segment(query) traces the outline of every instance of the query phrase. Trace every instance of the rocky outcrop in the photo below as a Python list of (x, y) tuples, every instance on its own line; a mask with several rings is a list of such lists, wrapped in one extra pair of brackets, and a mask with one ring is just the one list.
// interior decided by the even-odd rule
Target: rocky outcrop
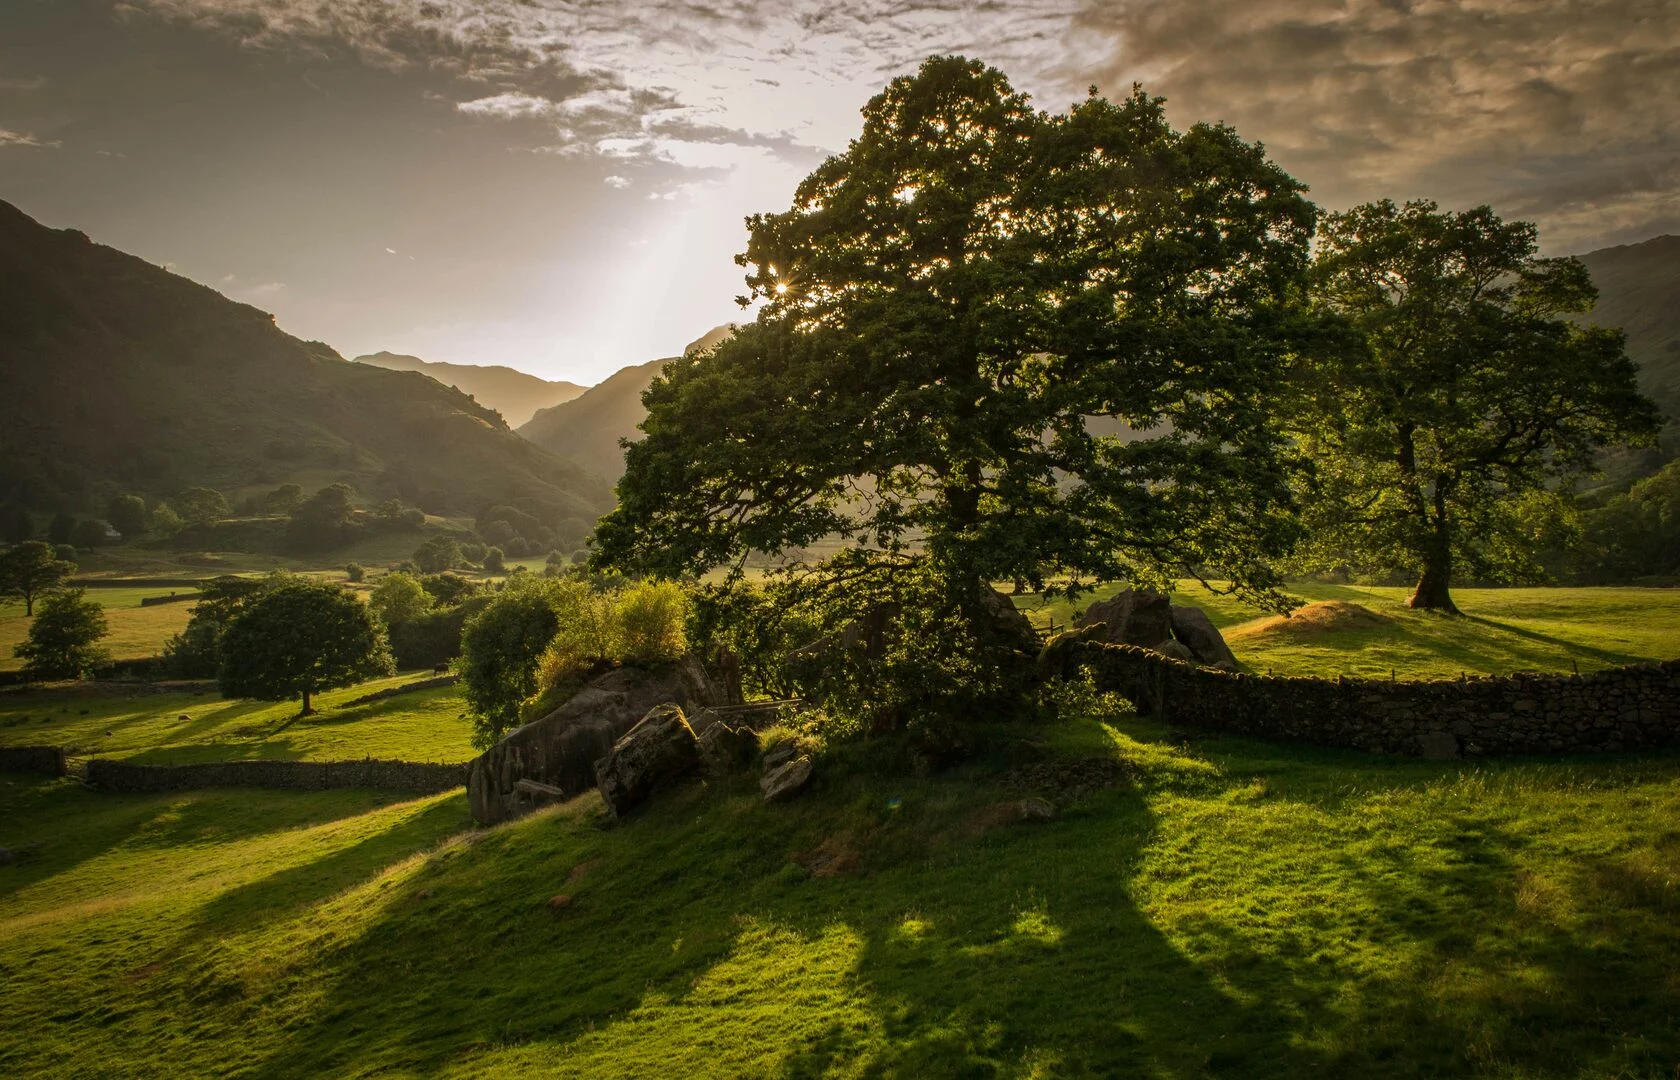
[(528, 779), (562, 790), (570, 798), (596, 785), (595, 763), (612, 752), (614, 745), (657, 705), (675, 704), (688, 716), (723, 702), (723, 692), (712, 683), (697, 660), (687, 656), (675, 664), (655, 670), (621, 668), (600, 677), (548, 715), (517, 728), (468, 765), (468, 784), (471, 815), (484, 825), (512, 818), (532, 808), (534, 802), (516, 787), (520, 779)]
[(1209, 617), (1200, 608), (1172, 605), (1166, 595), (1128, 587), (1107, 600), (1095, 602), (1075, 621), (1085, 640), (1099, 640), (1109, 644), (1130, 645), (1151, 649), (1176, 659), (1236, 670), (1236, 659)]
[(1150, 648), (1173, 638), (1171, 603), (1166, 595), (1127, 587), (1107, 600), (1092, 603), (1076, 622), (1077, 628), (1100, 624), (1107, 628), (1103, 640), (1111, 644), (1125, 644)]
[(813, 762), (808, 756), (798, 756), (774, 768), (767, 770), (760, 783), (765, 802), (774, 803), (789, 800), (801, 793), (809, 784), (813, 775)]
[(1237, 666), (1236, 659), (1223, 637), (1204, 611), (1196, 607), (1172, 606), (1171, 611), (1171, 625), (1174, 638), (1188, 649), (1191, 658), (1203, 664), (1235, 670)]
[(699, 741), (680, 707), (673, 704), (657, 705), (636, 725), (613, 745), (609, 753), (595, 765), (597, 785), (608, 808), (615, 816), (621, 816), (645, 801), (657, 791), (685, 778), (699, 767), (701, 758)]

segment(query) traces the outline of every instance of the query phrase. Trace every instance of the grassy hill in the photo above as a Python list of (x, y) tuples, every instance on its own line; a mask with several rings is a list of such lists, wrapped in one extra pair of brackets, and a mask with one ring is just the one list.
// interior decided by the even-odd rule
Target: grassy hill
[(1598, 304), (1588, 318), (1602, 325), (1620, 327), (1627, 333), (1628, 353), (1639, 363), (1641, 388), (1656, 401), (1668, 418), (1664, 439), (1665, 456), (1680, 454), (1680, 236), (1666, 235), (1635, 244), (1602, 249), (1579, 256), (1590, 271), (1600, 293)]
[(518, 501), (554, 516), (592, 517), (610, 503), (610, 493), (600, 484), (513, 433), (496, 413), (425, 376), (347, 362), (327, 346), (290, 337), (275, 326), (272, 316), (69, 230), (48, 230), (8, 204), (0, 203), (0, 423), (0, 496), (39, 511), (62, 507), (98, 509), (107, 495), (128, 490), (163, 498), (191, 485), (208, 485), (237, 496), (292, 480), (310, 489), (342, 480), (369, 502), (395, 495), (435, 513), (471, 513), (490, 503)]
[[(624, 472), (621, 439), (638, 440), (642, 435), (637, 429), (646, 415), (642, 395), (672, 357), (624, 368), (571, 401), (540, 411), (517, 430), (520, 435), (553, 453), (614, 484)], [(684, 355), (709, 349), (729, 335), (729, 326), (715, 328), (685, 348)]]
[(396, 371), (416, 371), (469, 395), (479, 404), (499, 412), (510, 427), (517, 427), (529, 420), (536, 411), (574, 399), (585, 391), (585, 387), (566, 381), (551, 381), (505, 366), (481, 366), (426, 361), (414, 356), (381, 351), (377, 353), (355, 357), (353, 361)]

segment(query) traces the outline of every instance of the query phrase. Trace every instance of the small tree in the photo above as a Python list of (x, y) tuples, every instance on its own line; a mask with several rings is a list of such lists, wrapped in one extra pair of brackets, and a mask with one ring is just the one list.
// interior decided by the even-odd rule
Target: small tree
[(388, 627), (415, 620), (427, 613), (434, 605), (433, 597), (414, 576), (396, 571), (383, 576), (372, 590), (367, 603)]
[(288, 528), (288, 540), (294, 547), (304, 550), (320, 550), (339, 546), (350, 538), (352, 517), (354, 513), (353, 491), (347, 484), (335, 483), (319, 490), (292, 511)]
[(1411, 607), (1457, 613), (1449, 588), (1456, 572), (1508, 579), (1538, 577), (1536, 522), (1549, 516), (1540, 503), (1556, 502), (1560, 484), (1591, 470), (1595, 453), (1606, 445), (1654, 439), (1660, 421), (1654, 405), (1640, 394), (1621, 332), (1569, 321), (1561, 316), (1591, 309), (1596, 295), (1586, 268), (1573, 258), (1541, 259), (1533, 224), (1501, 221), (1487, 206), (1457, 214), (1440, 212), (1432, 202), (1380, 202), (1330, 216), (1324, 220), (1313, 278), (1317, 305), (1352, 332), (1339, 348), (1322, 348), (1305, 370), (1301, 440), (1318, 464), (1318, 488), (1303, 500), (1313, 532), (1308, 556), (1418, 574)]
[(296, 582), (276, 587), (257, 598), (230, 625), (221, 642), (222, 661), (219, 681), (224, 695), (282, 701), (301, 694), (301, 716), (311, 713), (311, 694), (395, 671), (385, 632), (366, 605), (338, 585)]
[(164, 647), (165, 664), (173, 674), (185, 678), (215, 677), (221, 665), (221, 640), (231, 622), (257, 597), (267, 590), (294, 580), (290, 575), (276, 573), (263, 578), (247, 578), (225, 575), (204, 583), (200, 588), (200, 597), (184, 630), (168, 639)]
[(107, 521), (127, 540), (131, 540), (147, 531), (149, 514), (144, 499), (137, 495), (129, 494), (116, 496), (110, 499), (107, 505)]
[(79, 550), (90, 551), (106, 543), (108, 526), (102, 519), (83, 519), (78, 521), (72, 531), (70, 544)]
[(475, 716), (475, 744), (488, 747), (519, 722), (521, 704), (537, 690), (537, 662), (558, 632), (560, 622), (545, 582), (534, 579), (506, 589), (465, 625), (462, 636), (461, 675), (467, 701)]
[(303, 493), (301, 487), (294, 483), (287, 483), (277, 487), (262, 497), (264, 509), (270, 516), (289, 515), (303, 502)]
[(108, 659), (108, 654), (95, 643), (109, 632), (107, 621), (101, 606), (86, 597), (85, 589), (53, 591), (43, 599), (41, 612), (31, 624), (26, 641), (14, 647), (14, 655), (25, 660), (23, 674), (26, 679), (35, 680), (82, 678)]
[(495, 547), (490, 547), (486, 550), (483, 560), (483, 567), (486, 572), (494, 574), (500, 574), (506, 571), (504, 554), (501, 548)]
[(352, 583), (359, 583), (363, 582), (366, 576), (366, 569), (362, 564), (355, 562), (351, 562), (346, 567), (346, 576), (348, 581)]
[(193, 524), (205, 524), (226, 518), (230, 515), (231, 509), (227, 500), (221, 492), (205, 487), (190, 487), (169, 500), (170, 504), (186, 523)]
[(162, 504), (152, 514), (152, 527), (157, 534), (164, 537), (170, 537), (180, 532), (185, 523), (181, 516), (171, 507), (167, 504)]
[(34, 601), (39, 595), (62, 585), (76, 569), (76, 563), (58, 559), (52, 546), (42, 541), (29, 541), (13, 546), (0, 554), (0, 596), (24, 600), (27, 616), (33, 616)]
[(465, 561), (460, 545), (454, 538), (439, 534), (429, 538), (414, 552), (413, 559), (423, 573), (436, 574), (463, 565)]

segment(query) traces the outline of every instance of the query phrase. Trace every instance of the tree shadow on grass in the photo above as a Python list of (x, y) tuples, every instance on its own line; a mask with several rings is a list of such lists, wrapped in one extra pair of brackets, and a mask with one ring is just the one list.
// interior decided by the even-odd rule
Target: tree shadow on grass
[(1497, 629), (1521, 638), (1557, 647), (1575, 655), (1592, 658), (1610, 666), (1622, 666), (1636, 664), (1651, 663), (1651, 659), (1627, 653), (1617, 652), (1583, 644), (1579, 642), (1527, 629), (1505, 622), (1478, 616), (1464, 616), (1468, 621)]

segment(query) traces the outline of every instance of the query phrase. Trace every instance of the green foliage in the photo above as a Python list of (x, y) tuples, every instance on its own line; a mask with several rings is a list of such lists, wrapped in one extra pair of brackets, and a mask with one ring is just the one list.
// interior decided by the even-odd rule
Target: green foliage
[(291, 515), (304, 501), (302, 487), (295, 483), (287, 483), (278, 486), (263, 496), (263, 508), (266, 513), (273, 516)]
[(418, 580), (421, 586), (438, 604), (448, 606), (459, 602), (463, 599), (483, 591), (483, 587), (463, 576), (452, 573), (423, 574)]
[(595, 531), (596, 565), (663, 576), (697, 575), (756, 553), (798, 559), (802, 549), (831, 536), (883, 554), (885, 565), (927, 563), (912, 591), (934, 606), (904, 638), (904, 661), (943, 653), (922, 681), (978, 672), (956, 652), (986, 633), (986, 581), (1019, 579), (1039, 588), (1052, 578), (1076, 589), (1103, 580), (1165, 581), (1191, 567), (1216, 568), (1248, 597), (1270, 596), (1278, 580), (1268, 564), (1296, 538), (1285, 445), (1274, 416), (1291, 350), (1314, 213), (1299, 184), (1226, 127), (1170, 128), (1160, 102), (1139, 92), (1118, 103), (1093, 95), (1061, 116), (1038, 112), (993, 68), (944, 56), (891, 84), (865, 107), (862, 135), (805, 179), (787, 213), (752, 216), (744, 255), (750, 298), (763, 302), (757, 321), (707, 353), (669, 364), (647, 392), (646, 439), (628, 447), (618, 506)]
[(166, 503), (157, 507), (152, 513), (152, 528), (159, 535), (163, 537), (171, 537), (180, 532), (185, 526), (185, 520), (171, 507)]
[(107, 503), (106, 516), (110, 524), (121, 534), (125, 541), (134, 539), (147, 531), (149, 523), (149, 514), (144, 498), (138, 495), (129, 494), (112, 497)]
[(0, 599), (15, 598), (25, 601), (27, 615), (33, 615), (34, 600), (43, 593), (61, 586), (77, 568), (75, 563), (59, 557), (52, 546), (42, 541), (25, 541), (0, 552)]
[(464, 624), (491, 602), (491, 596), (481, 593), (466, 595), (453, 605), (436, 607), (418, 617), (390, 624), (389, 635), (393, 654), (401, 669), (431, 668), (448, 663), (461, 655)]
[(26, 641), (14, 648), (15, 655), (25, 661), (23, 672), (25, 678), (32, 680), (74, 679), (82, 678), (108, 659), (107, 654), (95, 644), (108, 633), (108, 627), (102, 606), (87, 597), (84, 589), (50, 591), (42, 600), (41, 609), (31, 624)]
[(1620, 332), (1574, 323), (1563, 316), (1591, 308), (1595, 293), (1585, 268), (1576, 259), (1539, 259), (1534, 225), (1502, 221), (1485, 206), (1455, 215), (1424, 201), (1398, 207), (1386, 200), (1325, 218), (1314, 273), (1314, 299), (1332, 326), (1298, 377), (1302, 444), (1318, 466), (1314, 485), (1305, 498), (1313, 540), (1303, 553), (1309, 565), (1404, 570), (1419, 574), (1415, 605), (1454, 611), (1448, 588), (1455, 574), (1495, 580), (1533, 579), (1548, 527), (1565, 513), (1552, 492), (1593, 467), (1595, 451), (1620, 442), (1649, 442), (1658, 430), (1656, 409), (1639, 392)]
[(475, 715), (475, 745), (489, 746), (518, 723), (521, 703), (535, 692), (537, 661), (561, 625), (545, 581), (532, 579), (511, 584), (464, 624), (459, 667), (468, 704)]
[(226, 518), (230, 515), (231, 509), (226, 498), (221, 492), (207, 487), (195, 486), (178, 493), (169, 500), (169, 504), (187, 524), (202, 525)]
[(1586, 512), (1583, 523), (1583, 541), (1574, 555), (1574, 577), (1585, 585), (1635, 581), (1645, 577), (1673, 583), (1680, 580), (1680, 460), (1674, 460), (1656, 474), (1635, 483), (1628, 491), (1611, 497), (1603, 506)]
[(418, 619), (433, 607), (434, 599), (414, 575), (393, 571), (381, 577), (369, 595), (368, 604), (387, 626)]
[(345, 571), (347, 580), (352, 583), (360, 583), (364, 581), (366, 576), (366, 568), (361, 564), (356, 562), (352, 562), (346, 565)]
[(34, 534), (34, 525), (31, 517), (26, 508), (15, 503), (8, 502), (0, 505), (0, 543), (17, 544), (31, 539)]
[(71, 545), (66, 543), (55, 545), (53, 548), (56, 558), (62, 561), (69, 562), (74, 566), (77, 553), (76, 549)]
[(350, 541), (356, 532), (351, 522), (355, 511), (353, 499), (355, 493), (348, 485), (336, 483), (322, 488), (292, 510), (287, 530), (287, 539), (290, 546), (299, 551), (320, 551), (342, 546)]
[(107, 526), (104, 521), (97, 519), (82, 519), (77, 521), (71, 532), (70, 545), (78, 550), (91, 551), (96, 547), (103, 546), (107, 541)]
[(294, 581), (268, 589), (249, 602), (228, 626), (221, 640), (221, 667), (217, 677), (224, 695), (281, 701), (300, 694), (303, 714), (310, 713), (312, 693), (392, 673), (394, 669), (384, 629), (361, 600), (337, 585)]
[(222, 639), (230, 624), (255, 599), (267, 590), (296, 580), (289, 575), (272, 574), (262, 578), (251, 578), (223, 575), (200, 585), (200, 595), (187, 626), (163, 645), (165, 668), (178, 678), (208, 678), (217, 676), (222, 664)]
[(421, 571), (426, 574), (436, 574), (465, 565), (466, 561), (457, 540), (446, 535), (440, 534), (427, 538), (413, 554), (413, 560)]
[(490, 547), (485, 552), (482, 560), (484, 569), (487, 573), (496, 574), (504, 573), (506, 569), (504, 553), (499, 547)]

